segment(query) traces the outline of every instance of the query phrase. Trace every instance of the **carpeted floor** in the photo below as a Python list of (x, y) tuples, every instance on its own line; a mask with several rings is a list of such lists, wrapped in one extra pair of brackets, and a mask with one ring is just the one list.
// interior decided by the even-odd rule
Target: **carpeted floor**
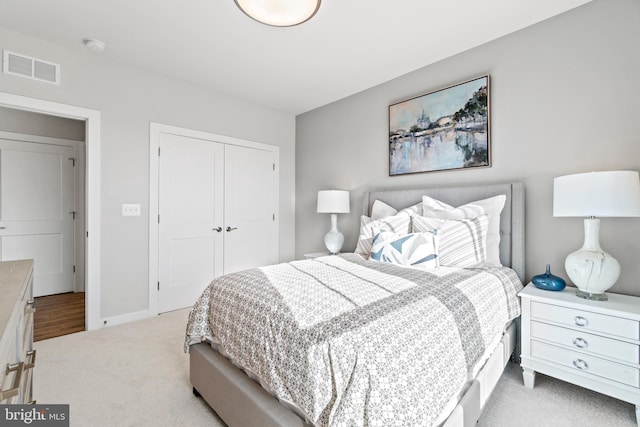
[[(38, 403), (69, 403), (71, 426), (224, 426), (205, 402), (193, 395), (188, 376), (188, 357), (182, 350), (184, 334), (188, 310), (180, 310), (137, 322), (36, 342), (37, 362), (34, 374), (34, 397)], [(478, 424), (486, 427), (517, 426), (582, 426), (635, 426), (635, 409), (633, 405), (541, 375), (537, 377), (536, 386), (532, 391), (523, 387), (520, 366), (510, 363), (493, 393)]]

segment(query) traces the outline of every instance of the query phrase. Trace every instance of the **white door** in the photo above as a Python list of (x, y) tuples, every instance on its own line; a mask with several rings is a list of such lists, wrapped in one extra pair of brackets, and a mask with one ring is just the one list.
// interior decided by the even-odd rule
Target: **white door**
[(74, 234), (74, 194), (73, 147), (65, 146), (23, 142), (5, 139), (0, 139), (0, 254), (1, 260), (34, 259), (34, 296), (40, 296), (74, 291), (74, 280), (73, 276), (74, 254), (73, 244)]
[(200, 294), (212, 279), (222, 274), (223, 268), (223, 215), (224, 145), (217, 143), (183, 136), (161, 133), (159, 143), (160, 150), (159, 167), (159, 276), (158, 310), (160, 313), (193, 305)]
[(277, 183), (275, 169), (275, 155), (273, 151), (269, 151), (233, 145), (227, 145), (225, 151), (225, 225), (224, 258), (224, 273), (226, 274), (249, 268), (274, 264), (278, 259), (277, 228), (275, 219), (275, 195)]

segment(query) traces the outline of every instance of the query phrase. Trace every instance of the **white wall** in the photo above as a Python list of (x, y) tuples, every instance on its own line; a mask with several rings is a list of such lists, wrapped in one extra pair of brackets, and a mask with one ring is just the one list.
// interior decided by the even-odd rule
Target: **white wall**
[[(638, 105), (640, 97), (640, 3), (636, 0), (597, 0), (577, 9), (339, 101), (297, 117), (296, 178), (296, 255), (323, 249), (322, 237), (329, 227), (328, 215), (315, 213), (316, 191), (324, 189), (351, 190), (351, 214), (339, 216), (338, 225), (345, 235), (345, 249), (355, 249), (363, 190), (385, 188), (441, 186), (475, 183), (490, 183), (516, 180), (524, 183), (526, 190), (526, 277), (545, 272), (545, 264), (550, 263), (554, 272), (567, 278), (563, 268), (565, 255), (581, 246), (583, 238), (581, 218), (552, 218), (552, 181), (555, 176), (594, 170), (640, 169), (640, 139)], [(492, 168), (388, 177), (388, 105), (487, 73), (491, 75)], [(601, 241), (603, 248), (615, 256), (622, 264), (622, 276), (612, 291), (640, 295), (640, 218), (604, 218), (601, 224)], [(446, 40), (408, 41), (423, 49), (430, 43), (446, 43)]]
[[(154, 122), (194, 129), (279, 146), (280, 150), (280, 260), (288, 260), (294, 257), (295, 149), (295, 118), (290, 114), (277, 111), (162, 76), (108, 61), (96, 53), (83, 48), (79, 41), (79, 49), (69, 49), (0, 28), (0, 47), (41, 59), (61, 64), (61, 85), (57, 86), (0, 73), (0, 91), (97, 110), (101, 112), (101, 307), (100, 318), (106, 318), (146, 310), (148, 306), (149, 123)], [(141, 203), (142, 213), (141, 217), (121, 217), (121, 203)]]

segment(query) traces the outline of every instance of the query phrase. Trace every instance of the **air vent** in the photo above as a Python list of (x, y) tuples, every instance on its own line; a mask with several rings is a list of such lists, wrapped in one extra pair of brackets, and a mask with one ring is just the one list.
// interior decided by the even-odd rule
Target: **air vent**
[(5, 50), (3, 52), (3, 72), (5, 73), (54, 84), (60, 84), (60, 65)]

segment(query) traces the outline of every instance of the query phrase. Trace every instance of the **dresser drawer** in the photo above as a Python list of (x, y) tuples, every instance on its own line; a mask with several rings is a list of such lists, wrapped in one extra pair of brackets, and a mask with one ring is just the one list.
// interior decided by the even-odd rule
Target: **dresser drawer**
[(609, 361), (574, 351), (561, 348), (534, 340), (531, 340), (531, 349), (532, 357), (546, 360), (572, 369), (587, 374), (595, 375), (610, 380), (616, 381), (636, 388), (640, 387), (640, 374), (639, 369)]
[(576, 351), (592, 353), (603, 356), (607, 358), (613, 358), (622, 361), (636, 364), (640, 363), (640, 349), (639, 345), (591, 334), (583, 331), (578, 331), (549, 324), (531, 321), (531, 337), (540, 339), (567, 346), (573, 347)]
[(640, 326), (638, 321), (581, 310), (533, 301), (531, 304), (531, 315), (532, 319), (546, 320), (587, 331), (636, 340), (640, 339)]

